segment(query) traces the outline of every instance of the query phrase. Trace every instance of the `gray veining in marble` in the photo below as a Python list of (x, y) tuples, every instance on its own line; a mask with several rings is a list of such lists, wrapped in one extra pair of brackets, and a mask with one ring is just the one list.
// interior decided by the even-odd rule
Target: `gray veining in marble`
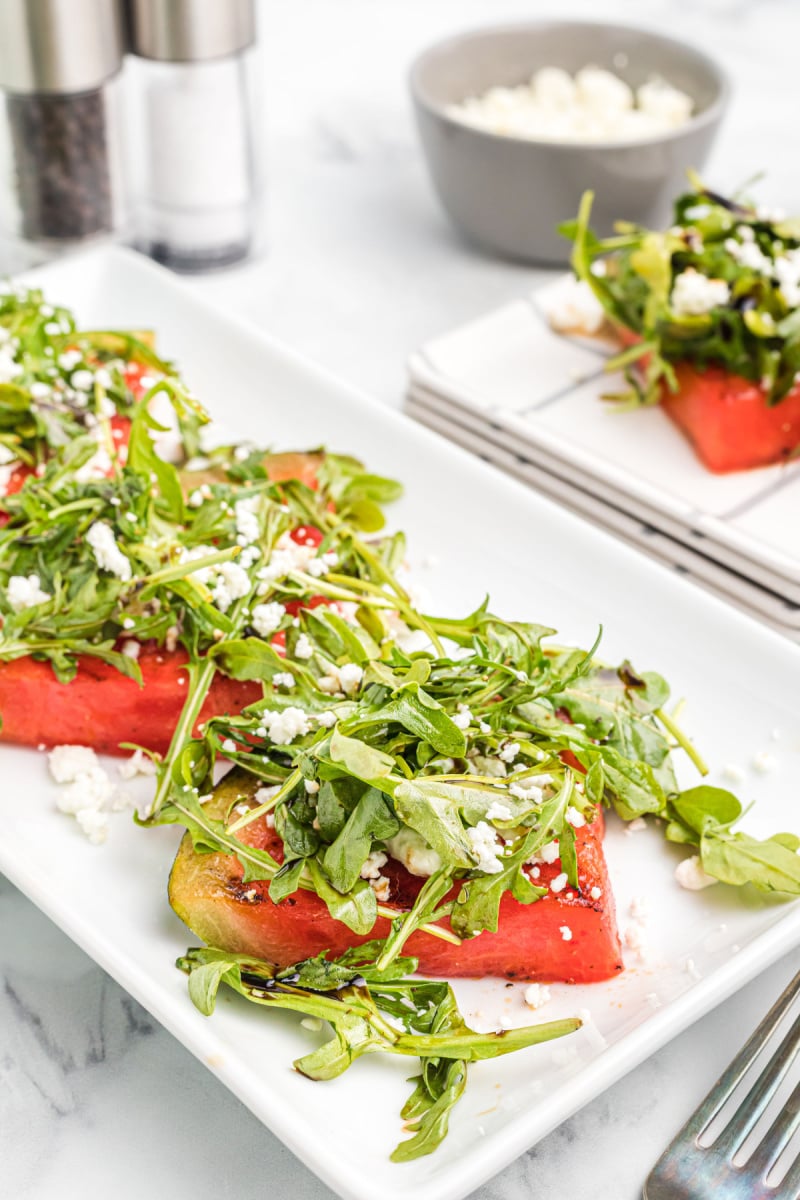
[[(406, 66), (419, 48), (452, 29), (554, 11), (541, 0), (501, 4), (488, 0), (261, 0), (270, 159), (270, 251), (266, 259), (220, 276), (191, 282), (198, 293), (247, 318), (385, 402), (400, 405), (406, 356), (423, 341), (522, 294), (544, 277), (542, 272), (494, 261), (462, 243), (436, 207), (416, 148), (404, 83)], [(287, 1193), (319, 1200), (332, 1195), (193, 1058), (7, 882), (0, 878), (0, 1196), (24, 1200), (86, 1200), (112, 1190), (116, 1200), (140, 1200), (143, 1195), (208, 1200)], [(605, 1093), (477, 1193), (478, 1200), (636, 1200), (647, 1169), (800, 963), (795, 952)], [(734, 80), (737, 96), (706, 175), (719, 187), (733, 187), (763, 167), (769, 172), (759, 194), (769, 203), (800, 211), (794, 124), (800, 105), (800, 75), (796, 68), (800, 7), (782, 0), (565, 0), (558, 13), (634, 21), (697, 41), (723, 60)]]

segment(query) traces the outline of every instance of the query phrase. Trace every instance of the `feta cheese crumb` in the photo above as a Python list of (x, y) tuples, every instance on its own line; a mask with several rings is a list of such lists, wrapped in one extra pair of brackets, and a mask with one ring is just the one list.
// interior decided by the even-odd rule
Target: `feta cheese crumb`
[(133, 754), (118, 765), (118, 774), (123, 779), (128, 780), (138, 775), (149, 776), (155, 775), (157, 768), (155, 761), (141, 749), (137, 749)]
[(524, 993), (524, 1003), (533, 1010), (539, 1009), (545, 1006), (551, 999), (551, 991), (549, 987), (542, 984), (535, 983), (528, 986)]
[(285, 609), (283, 605), (277, 602), (270, 602), (255, 605), (252, 610), (251, 623), (261, 638), (269, 637), (279, 626), (285, 615)]
[(513, 817), (513, 813), (506, 805), (499, 801), (493, 801), (487, 810), (486, 815), (487, 821), (510, 821)]
[(225, 738), (221, 744), (221, 748), (224, 752), (229, 753), (237, 752), (238, 747), (232, 738)]
[(702, 868), (699, 856), (693, 855), (679, 862), (675, 870), (675, 877), (678, 883), (687, 890), (700, 890), (718, 883), (716, 879), (707, 874)]
[(499, 860), (503, 847), (497, 838), (496, 831), (485, 821), (479, 821), (477, 825), (466, 830), (466, 835), (477, 862), (478, 869), (488, 874), (494, 874), (502, 871), (502, 864)]
[(602, 896), (602, 890), (597, 886), (593, 886), (590, 891), (590, 898), (595, 901), (600, 899)]
[(215, 569), (218, 573), (211, 593), (215, 604), (222, 612), (226, 612), (237, 599), (241, 599), (248, 594), (251, 586), (250, 578), (246, 570), (235, 562), (229, 561), (218, 565)]
[(313, 646), (308, 637), (305, 633), (301, 633), (297, 640), (294, 650), (294, 656), (299, 659), (307, 660), (313, 656), (314, 652)]
[(548, 291), (545, 315), (550, 325), (556, 332), (592, 336), (600, 332), (606, 320), (606, 313), (588, 283), (570, 276)]
[(647, 824), (643, 817), (636, 817), (625, 825), (625, 835), (632, 835), (646, 830)]
[(89, 528), (86, 535), (86, 540), (91, 547), (98, 567), (109, 572), (125, 582), (129, 581), (132, 576), (132, 569), (130, 561), (119, 548), (112, 528), (106, 521), (96, 521)]
[(281, 711), (266, 711), (261, 714), (262, 723), (273, 743), (280, 745), (288, 745), (298, 736), (303, 736), (309, 732), (311, 726), (309, 715), (301, 709), (295, 706), (289, 706)]
[(141, 650), (141, 643), (134, 639), (128, 639), (122, 644), (121, 653), (125, 656), (135, 660), (139, 658)]
[(381, 870), (388, 861), (388, 857), (383, 851), (372, 851), (368, 856), (363, 865), (360, 872), (360, 878), (367, 880), (377, 880), (381, 874)]
[(463, 704), (459, 704), (457, 712), (451, 718), (454, 724), (461, 730), (467, 730), (473, 719), (473, 715), (469, 707)]
[(555, 893), (561, 892), (566, 886), (568, 882), (567, 874), (562, 872), (553, 878), (550, 884), (550, 890)]
[(86, 774), (95, 769), (99, 769), (99, 764), (95, 751), (86, 746), (65, 744), (54, 747), (48, 755), (48, 762), (50, 773), (55, 781), (59, 783), (65, 783), (72, 782), (80, 775)]
[(565, 818), (567, 822), (577, 829), (585, 826), (586, 822), (582, 813), (573, 806), (568, 806), (565, 814)]
[(314, 795), (318, 793), (320, 789), (320, 784), (315, 780), (308, 779), (304, 780), (304, 789), (308, 795)]
[(511, 741), (504, 743), (497, 756), (505, 763), (512, 763), (518, 755), (520, 750), (520, 745), (518, 742)]
[(563, 941), (571, 941), (573, 937), (572, 931), (570, 927), (566, 925), (559, 927), (559, 931)]
[(20, 612), (28, 608), (45, 603), (53, 597), (40, 587), (40, 579), (38, 574), (33, 573), (27, 576), (13, 575), (9, 578), (6, 590), (6, 598), (9, 605), (14, 612)]
[(98, 845), (105, 843), (107, 839), (109, 828), (109, 819), (107, 813), (89, 808), (78, 810), (75, 814), (78, 824), (91, 844)]
[(295, 677), (289, 672), (276, 672), (272, 678), (272, 682), (273, 686), (284, 687), (289, 689), (295, 686)]
[(676, 277), (670, 300), (671, 309), (678, 315), (702, 315), (727, 304), (730, 299), (730, 290), (728, 284), (723, 280), (709, 278), (692, 268), (688, 268)]

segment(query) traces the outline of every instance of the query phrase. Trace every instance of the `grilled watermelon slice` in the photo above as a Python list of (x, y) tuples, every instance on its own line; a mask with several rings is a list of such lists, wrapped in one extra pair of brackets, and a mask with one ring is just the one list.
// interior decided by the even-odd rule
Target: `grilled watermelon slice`
[[(419, 958), (419, 971), (424, 975), (473, 977), (498, 976), (513, 980), (582, 983), (611, 978), (623, 969), (614, 905), (602, 844), (603, 818), (600, 812), (593, 824), (577, 831), (576, 844), (581, 892), (551, 893), (530, 905), (521, 905), (508, 892), (502, 897), (498, 932), (485, 932), (456, 946), (419, 931), (411, 936), (404, 951)], [(169, 896), (173, 909), (197, 936), (215, 947), (233, 952), (252, 954), (284, 967), (324, 951), (337, 957), (349, 947), (389, 933), (389, 920), (379, 917), (370, 935), (358, 936), (332, 917), (316, 893), (301, 891), (275, 905), (270, 899), (267, 881), (244, 882), (241, 864), (235, 857), (217, 853), (195, 853), (188, 833), (181, 844), (170, 875)], [(204, 809), (211, 816), (224, 819), (232, 805), (255, 794), (260, 781), (236, 769), (224, 779)], [(392, 859), (382, 871), (392, 882), (389, 904), (401, 911), (410, 907), (422, 882)], [(238, 835), (255, 847), (268, 850), (278, 861), (282, 860), (282, 842), (262, 818), (245, 827)], [(537, 883), (545, 885), (562, 870), (558, 861), (541, 867)]]

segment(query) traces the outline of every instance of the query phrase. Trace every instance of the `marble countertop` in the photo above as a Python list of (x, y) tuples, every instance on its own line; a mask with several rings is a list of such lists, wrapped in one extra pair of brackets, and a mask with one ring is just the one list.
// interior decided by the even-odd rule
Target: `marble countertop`
[[(544, 272), (490, 259), (461, 241), (437, 209), (418, 153), (403, 82), (412, 55), (441, 34), (498, 19), (553, 14), (541, 0), (499, 6), (488, 0), (261, 0), (267, 128), (270, 144), (269, 253), (261, 260), (221, 275), (189, 281), (191, 288), (257, 324), (387, 404), (401, 405), (407, 353), (426, 339), (523, 293), (545, 278)], [(21, 1200), (81, 1200), (112, 1190), (116, 1200), (138, 1200), (144, 1194), (211, 1200), (265, 1192), (292, 1193), (319, 1200), (332, 1195), (204, 1068), (9, 883), (0, 878), (0, 1145), (3, 1193)], [(552, 1195), (634, 1200), (653, 1161), (799, 965), (796, 950), (609, 1090), (475, 1194), (481, 1200), (545, 1200)], [(706, 46), (728, 67), (736, 87), (734, 103), (705, 176), (719, 188), (734, 188), (762, 168), (768, 173), (758, 192), (765, 202), (800, 212), (800, 182), (793, 156), (785, 152), (800, 97), (796, 60), (800, 11), (787, 0), (606, 0), (601, 16), (651, 26)], [(558, 14), (599, 17), (597, 2), (565, 0)]]

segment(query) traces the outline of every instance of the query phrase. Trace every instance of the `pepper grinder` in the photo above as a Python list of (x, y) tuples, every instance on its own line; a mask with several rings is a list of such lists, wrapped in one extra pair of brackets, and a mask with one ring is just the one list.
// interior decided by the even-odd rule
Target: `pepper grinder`
[(123, 62), (122, 24), (117, 0), (0, 0), (0, 271), (20, 269), (95, 239), (122, 231), (125, 218), (124, 187), (121, 150), (123, 122), (120, 70)]
[(230, 265), (260, 250), (263, 210), (260, 147), (256, 133), (255, 74), (256, 70), (254, 0), (128, 0), (129, 49), (132, 55), (132, 169), (137, 247), (158, 261), (178, 271), (197, 272)]

